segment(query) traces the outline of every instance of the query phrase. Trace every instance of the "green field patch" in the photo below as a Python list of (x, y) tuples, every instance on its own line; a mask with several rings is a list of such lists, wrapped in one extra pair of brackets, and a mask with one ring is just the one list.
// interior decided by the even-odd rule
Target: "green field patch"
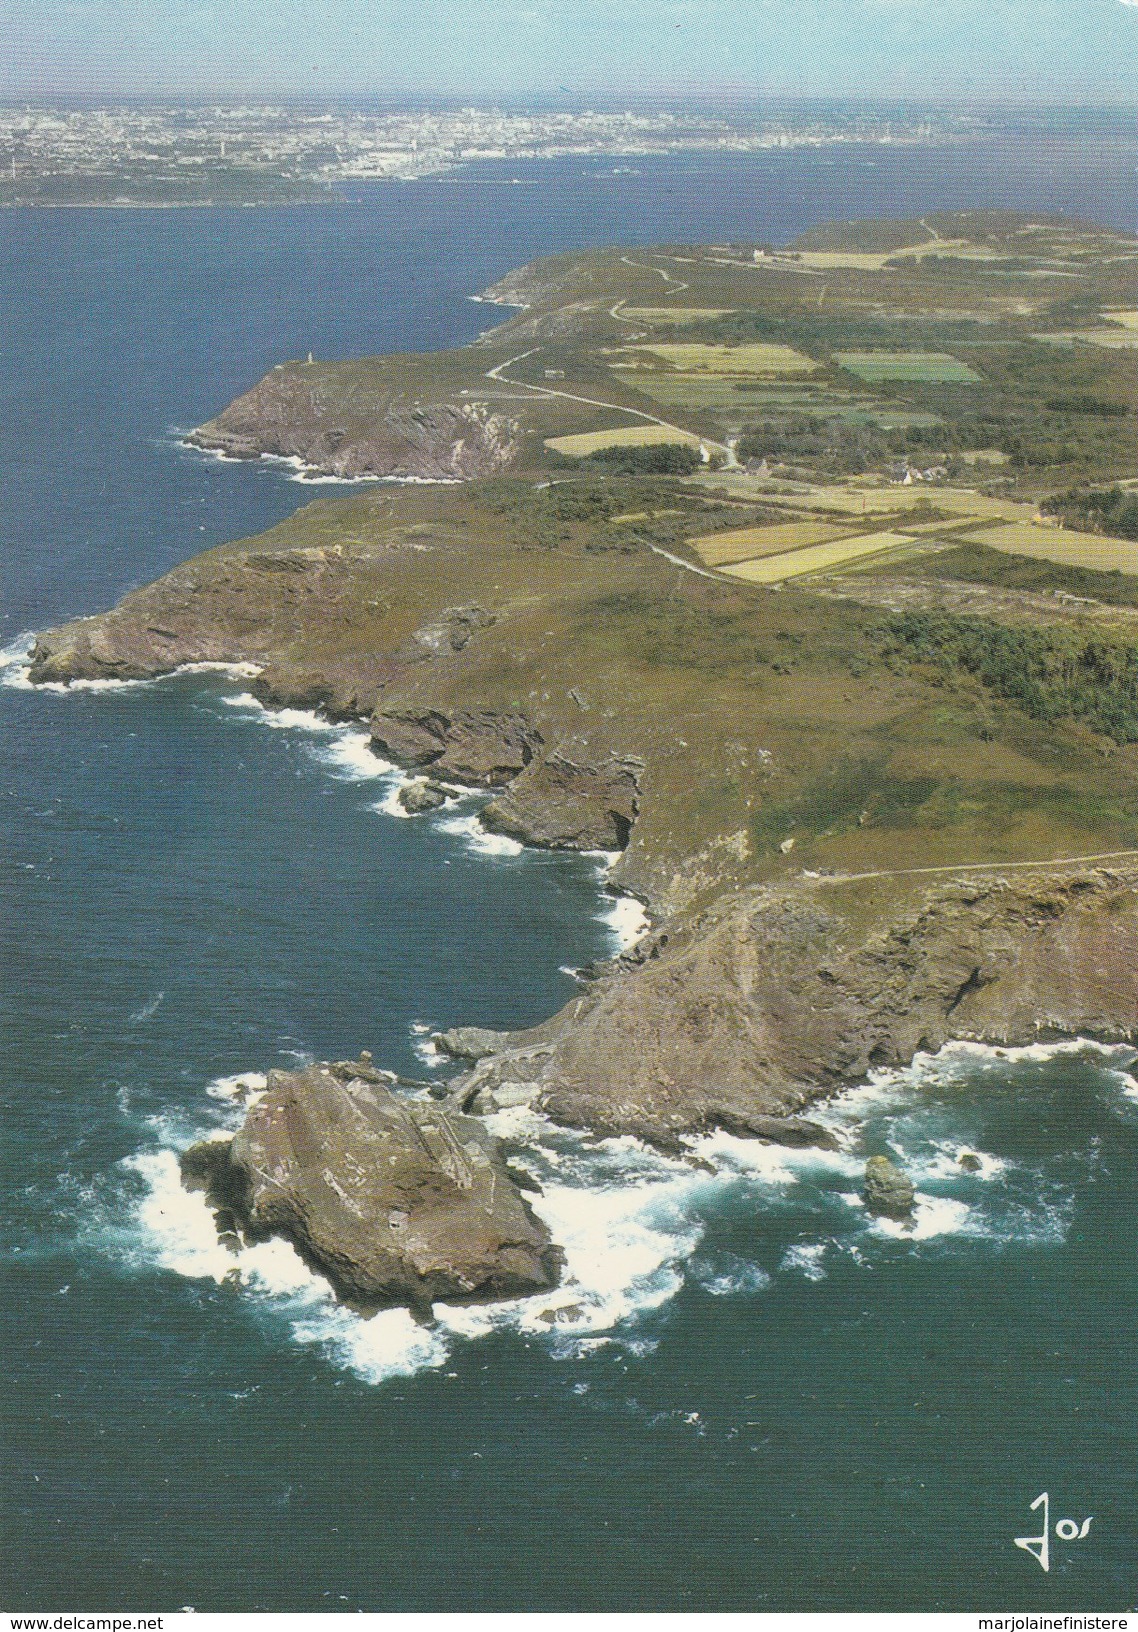
[(697, 375), (668, 374), (663, 372), (645, 372), (637, 375), (634, 380), (622, 379), (623, 385), (634, 384), (637, 391), (653, 401), (672, 408), (696, 410), (727, 410), (736, 415), (750, 407), (750, 403), (740, 397), (733, 381)]
[(678, 372), (714, 376), (787, 375), (811, 373), (819, 366), (814, 360), (788, 345), (774, 342), (750, 342), (733, 345), (663, 342), (635, 348), (641, 353), (647, 353)]
[(981, 376), (968, 365), (947, 353), (907, 351), (851, 351), (834, 353), (834, 360), (848, 371), (870, 383), (889, 381), (938, 384), (968, 384), (981, 383)]

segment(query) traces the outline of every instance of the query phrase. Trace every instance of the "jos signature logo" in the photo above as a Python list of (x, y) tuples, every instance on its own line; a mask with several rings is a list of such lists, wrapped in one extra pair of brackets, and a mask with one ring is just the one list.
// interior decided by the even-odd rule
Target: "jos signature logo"
[[(1035, 1557), (1045, 1572), (1050, 1570), (1050, 1541), (1051, 1531), (1049, 1493), (1043, 1492), (1031, 1504), (1031, 1510), (1036, 1511), (1042, 1506), (1043, 1511), (1042, 1532), (1039, 1536), (1014, 1538), (1017, 1547), (1029, 1552)], [(1061, 1540), (1069, 1542), (1086, 1539), (1094, 1517), (1087, 1517), (1080, 1525), (1077, 1520), (1066, 1518), (1058, 1520), (1054, 1526), (1054, 1534)]]

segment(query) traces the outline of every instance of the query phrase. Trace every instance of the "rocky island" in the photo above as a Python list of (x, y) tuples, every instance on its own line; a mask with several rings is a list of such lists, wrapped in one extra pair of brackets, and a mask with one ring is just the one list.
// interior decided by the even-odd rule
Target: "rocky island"
[(547, 1231), (529, 1209), (499, 1147), (478, 1120), (395, 1093), (367, 1059), (270, 1074), (267, 1087), (233, 1140), (199, 1142), (182, 1155), (183, 1182), (206, 1192), (222, 1231), (260, 1240), (279, 1234), (293, 1242), (307, 1262), (327, 1277), (341, 1300), (367, 1312), (397, 1302), (428, 1314), (433, 1301), (465, 1302), (498, 1299), (546, 1290), (556, 1285), (561, 1261)]
[(196, 443), (238, 457), (288, 455), (329, 474), (446, 478), (447, 486), (381, 486), (308, 506), (265, 535), (208, 551), (102, 613), (39, 635), (32, 680), (157, 676), (197, 661), (254, 663), (257, 696), (366, 722), (377, 754), (418, 774), (402, 803), (425, 820), (454, 784), (485, 790), (484, 825), (533, 845), (615, 853), (610, 883), (646, 904), (653, 928), (542, 1026), (509, 1035), (483, 1014), (437, 1039), (455, 1064), (445, 1103), (406, 1097), (367, 1071), (331, 1066), (277, 1077), (230, 1147), (195, 1147), (185, 1165), (231, 1230), (284, 1233), (357, 1305), (522, 1295), (556, 1280), (556, 1251), (477, 1118), (519, 1102), (596, 1133), (630, 1133), (674, 1151), (708, 1128), (790, 1143), (825, 1142), (811, 1103), (956, 1037), (1006, 1045), (1077, 1035), (1117, 1042), (1138, 1040), (1138, 241), (1067, 222), (973, 215), (837, 227), (779, 253), (750, 245), (568, 256), (521, 270), (487, 294), (524, 308), (473, 346), (449, 354), (282, 366), (194, 434)]

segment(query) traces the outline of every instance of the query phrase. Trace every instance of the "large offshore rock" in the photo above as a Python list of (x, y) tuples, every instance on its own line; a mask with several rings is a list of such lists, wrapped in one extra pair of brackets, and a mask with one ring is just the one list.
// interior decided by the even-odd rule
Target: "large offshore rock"
[(271, 1072), (266, 1091), (230, 1145), (194, 1146), (183, 1158), (183, 1179), (192, 1188), (205, 1188), (222, 1215), (218, 1222), (256, 1240), (279, 1234), (292, 1242), (312, 1266), (327, 1276), (341, 1300), (363, 1309), (401, 1303), (422, 1311), (435, 1299), (462, 1302), (518, 1297), (555, 1286), (562, 1258), (545, 1227), (532, 1213), (509, 1172), (499, 1146), (478, 1122), (437, 1105), (398, 1096), (381, 1082), (346, 1075), (342, 1067), (315, 1066), (294, 1073)]
[(867, 1209), (877, 1215), (906, 1221), (911, 1217), (915, 1201), (915, 1187), (904, 1171), (885, 1155), (873, 1155), (867, 1161), (864, 1182), (864, 1193)]

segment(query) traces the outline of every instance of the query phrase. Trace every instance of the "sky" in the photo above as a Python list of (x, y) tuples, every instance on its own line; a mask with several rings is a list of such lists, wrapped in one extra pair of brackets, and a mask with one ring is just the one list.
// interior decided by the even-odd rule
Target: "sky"
[(1138, 0), (0, 0), (0, 98), (311, 97), (375, 96), (396, 101), (436, 98), (564, 105), (691, 97), (825, 96), (1065, 103), (1134, 106), (1138, 103)]

